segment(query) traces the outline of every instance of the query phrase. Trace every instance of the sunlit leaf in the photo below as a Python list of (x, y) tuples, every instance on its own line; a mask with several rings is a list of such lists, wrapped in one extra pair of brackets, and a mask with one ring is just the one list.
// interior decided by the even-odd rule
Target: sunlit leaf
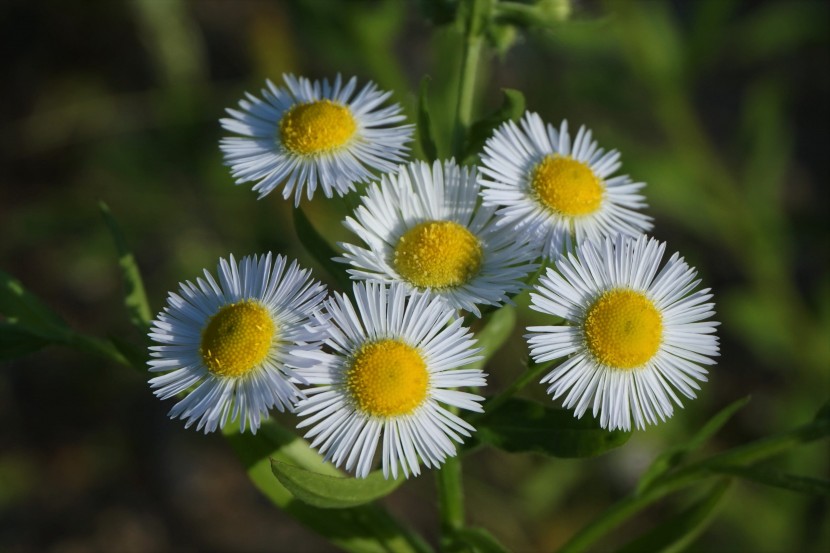
[(438, 155), (437, 148), (434, 139), (430, 113), (428, 103), (428, 88), (430, 80), (430, 76), (424, 76), (421, 81), (419, 95), (417, 128), (420, 146), (427, 161), (431, 162), (437, 159)]
[(601, 428), (596, 420), (587, 415), (578, 420), (572, 412), (542, 405), (531, 401), (513, 398), (507, 401), (493, 411), (488, 413), (475, 423), (477, 428), (476, 437), (480, 442), (511, 452), (536, 452), (563, 458), (575, 458), (595, 456), (624, 444), (630, 438), (630, 432), (610, 431)]
[(619, 552), (631, 553), (648, 551), (653, 552), (672, 552), (681, 551), (695, 540), (712, 520), (721, 501), (730, 484), (730, 480), (722, 480), (714, 485), (710, 491), (701, 499), (680, 513), (666, 520), (657, 521), (654, 525), (654, 529), (634, 540), (621, 548)]
[(468, 162), (472, 160), (482, 152), (485, 142), (493, 133), (496, 128), (508, 120), (516, 121), (521, 116), (525, 109), (525, 101), (524, 96), (520, 91), (511, 89), (503, 89), (504, 97), (502, 104), (498, 109), (482, 119), (473, 123), (469, 131), (464, 150), (464, 159)]
[(353, 287), (346, 271), (346, 266), (333, 260), (338, 254), (312, 224), (303, 210), (298, 207), (293, 210), (295, 230), (300, 241), (307, 251), (339, 285), (344, 290), (349, 290)]
[(637, 490), (638, 494), (643, 492), (660, 476), (670, 469), (678, 465), (688, 454), (701, 446), (719, 431), (722, 426), (738, 411), (749, 402), (751, 397), (747, 396), (732, 403), (713, 416), (694, 436), (684, 443), (678, 444), (666, 450), (657, 457), (643, 474), (640, 479)]
[(142, 279), (135, 257), (127, 245), (123, 233), (106, 203), (100, 201), (99, 208), (113, 238), (119, 259), (119, 263), (124, 284), (124, 301), (131, 321), (143, 334), (149, 327), (152, 316)]
[(277, 478), (294, 496), (308, 504), (327, 509), (350, 507), (366, 504), (387, 495), (396, 489), (405, 480), (402, 476), (397, 479), (385, 479), (381, 471), (374, 471), (365, 478), (360, 478), (333, 476), (312, 471), (273, 459), (272, 464), (272, 471)]
[(431, 551), (421, 538), (403, 526), (384, 509), (377, 504), (338, 509), (322, 509), (300, 501), (274, 476), (271, 466), (271, 459), (323, 474), (342, 476), (340, 472), (326, 462), (303, 440), (273, 421), (266, 421), (254, 436), (249, 431), (241, 435), (235, 425), (226, 427), (224, 433), (230, 444), (242, 461), (252, 482), (271, 502), (304, 525), (346, 551), (365, 553), (423, 553)]

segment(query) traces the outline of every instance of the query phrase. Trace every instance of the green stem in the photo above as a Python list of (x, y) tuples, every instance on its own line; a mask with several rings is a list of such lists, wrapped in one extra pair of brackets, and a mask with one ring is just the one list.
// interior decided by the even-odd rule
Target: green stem
[(448, 458), (436, 475), (441, 525), (442, 540), (446, 541), (464, 526), (464, 516), (463, 493), (461, 477), (461, 461), (457, 456)]
[(486, 413), (478, 418), (486, 418), (487, 414), (493, 412), (496, 408), (504, 403), (512, 397), (532, 381), (537, 380), (542, 373), (550, 367), (553, 361), (550, 361), (539, 364), (535, 363), (529, 363), (526, 368), (525, 372), (514, 381), (503, 391), (490, 398), (484, 406), (484, 411)]
[(652, 503), (673, 492), (711, 476), (722, 476), (721, 468), (736, 465), (744, 466), (787, 451), (796, 445), (826, 436), (830, 430), (830, 422), (825, 419), (818, 419), (799, 428), (755, 441), (713, 456), (659, 477), (640, 494), (627, 497), (616, 504), (575, 535), (560, 549), (558, 553), (575, 553), (583, 551), (600, 538)]
[(472, 121), (472, 117), (477, 73), (483, 42), (483, 35), (491, 6), (491, 0), (468, 0), (466, 4), (465, 36), (459, 80), (455, 122), (453, 133), (453, 152), (459, 162), (463, 156), (466, 137)]

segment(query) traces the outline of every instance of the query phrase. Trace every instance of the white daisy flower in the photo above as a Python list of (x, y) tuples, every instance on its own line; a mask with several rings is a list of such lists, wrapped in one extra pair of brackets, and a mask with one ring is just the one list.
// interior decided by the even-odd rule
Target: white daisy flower
[(695, 280), (696, 273), (676, 252), (658, 273), (666, 244), (643, 236), (636, 238), (618, 236), (597, 244), (587, 242), (556, 262), (558, 273), (549, 268), (531, 297), (532, 309), (565, 319), (565, 326), (532, 326), (527, 336), (532, 356), (537, 363), (563, 358), (568, 358), (542, 379), (554, 399), (566, 394), (563, 406), (575, 409), (576, 416), (581, 417), (590, 407), (603, 428), (631, 430), (632, 420), (638, 429), (665, 419), (673, 414), (672, 401), (682, 406), (676, 391), (689, 398), (694, 398), (699, 381), (706, 381), (707, 370), (701, 365), (712, 365), (719, 352), (718, 339), (714, 334), (718, 323), (708, 320), (714, 313), (709, 289), (694, 291), (701, 280)]
[(435, 161), (432, 168), (425, 162), (415, 162), (400, 167), (397, 173), (383, 175), (381, 182), (370, 187), (352, 216), (343, 223), (364, 242), (367, 248), (341, 243), (346, 255), (336, 260), (353, 265), (348, 272), (356, 279), (404, 283), (409, 291), (424, 290), (442, 298), (449, 306), (481, 315), (477, 304), (500, 305), (524, 288), (523, 279), (539, 266), (531, 263), (537, 252), (525, 241), (517, 241), (517, 235), (495, 226), (495, 208), (481, 206), (475, 169), (461, 168), (452, 160), (443, 163)]
[(339, 74), (331, 85), (327, 80), (313, 82), (306, 78), (283, 75), (285, 88), (275, 86), (270, 80), (266, 81), (267, 89), (261, 89), (262, 99), (248, 93), (239, 103), (239, 109), (226, 109), (231, 118), (220, 119), (223, 129), (242, 136), (221, 139), (220, 148), (237, 184), (256, 181), (253, 190), (263, 197), (282, 184), (285, 200), (293, 194), (298, 206), (304, 190), (309, 200), (319, 184), (327, 198), (335, 192), (342, 196), (354, 188), (355, 182), (364, 182), (373, 177), (373, 170), (384, 172), (394, 170), (397, 163), (405, 159), (406, 143), (412, 140), (413, 125), (392, 126), (405, 119), (398, 104), (380, 108), (392, 92), (381, 92), (371, 81), (355, 94), (357, 82), (354, 76), (344, 85)]
[(353, 286), (355, 305), (344, 295), (335, 295), (324, 302), (330, 337), (325, 341), (330, 350), (302, 354), (316, 361), (314, 368), (298, 370), (298, 374), (316, 387), (306, 389), (307, 399), (301, 400), (296, 407), (298, 416), (306, 418), (297, 427), (311, 427), (305, 437), (313, 440), (311, 444), (335, 464), (364, 477), (370, 472), (377, 447), (381, 444), (383, 476), (397, 478), (399, 464), (406, 477), (420, 474), (420, 462), (429, 467), (435, 467), (457, 452), (453, 441), (459, 443), (475, 429), (449, 410), (447, 406), (481, 412), (482, 397), (450, 388), (485, 386), (485, 375), (480, 370), (460, 368), (479, 358), (470, 332), (440, 299), (416, 292), (407, 298), (405, 287), (394, 283), (388, 288), (380, 283), (357, 283)]
[(221, 258), (218, 267), (219, 282), (205, 269), (203, 279), (181, 283), (179, 293), (170, 292), (167, 305), (153, 322), (148, 336), (158, 345), (151, 346), (150, 371), (167, 373), (149, 380), (155, 396), (164, 399), (186, 393), (173, 407), (168, 416), (186, 420), (185, 428), (197, 423), (197, 429), (211, 432), (240, 417), (242, 432), (248, 426), (254, 434), (271, 407), (291, 409), (294, 400), (301, 395), (293, 381), (295, 370), (309, 364), (298, 352), (317, 348), (326, 332), (311, 320), (312, 312), (326, 295), (326, 287), (310, 279), (310, 271), (299, 268), (295, 261), (288, 266), (286, 257), (268, 255), (245, 257), (238, 265), (232, 255), (229, 262)]
[(603, 237), (619, 234), (635, 236), (652, 229), (651, 218), (636, 211), (646, 206), (643, 196), (637, 192), (646, 184), (632, 182), (628, 176), (611, 176), (621, 165), (617, 150), (606, 152), (591, 139), (591, 131), (581, 126), (572, 144), (567, 121), (563, 121), (558, 132), (550, 123), (546, 127), (538, 114), (527, 112), (521, 123), (521, 129), (512, 121), (503, 124), (486, 143), (479, 178), (483, 188), (484, 205), (498, 207), (499, 224), (522, 229), (541, 250), (546, 258), (553, 259), (585, 240), (600, 241)]

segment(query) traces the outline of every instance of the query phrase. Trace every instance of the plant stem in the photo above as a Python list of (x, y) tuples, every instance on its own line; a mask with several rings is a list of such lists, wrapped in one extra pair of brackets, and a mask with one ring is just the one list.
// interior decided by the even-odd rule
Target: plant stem
[(463, 493), (461, 477), (461, 462), (458, 456), (448, 458), (436, 475), (436, 479), (439, 503), (442, 540), (447, 541), (454, 534), (464, 526), (464, 516)]
[(453, 153), (460, 163), (463, 156), (467, 133), (471, 125), (477, 72), (483, 43), (483, 34), (491, 5), (491, 0), (467, 0), (466, 5), (466, 11), (460, 9), (458, 13), (463, 13), (467, 16), (464, 25), (465, 35), (459, 79), (455, 121), (453, 132)]
[(526, 386), (530, 382), (537, 379), (541, 373), (549, 368), (553, 361), (538, 364), (528, 361), (525, 372), (509, 385), (506, 389), (492, 397), (488, 400), (484, 407), (485, 414), (479, 418), (485, 418), (487, 414), (492, 412)]

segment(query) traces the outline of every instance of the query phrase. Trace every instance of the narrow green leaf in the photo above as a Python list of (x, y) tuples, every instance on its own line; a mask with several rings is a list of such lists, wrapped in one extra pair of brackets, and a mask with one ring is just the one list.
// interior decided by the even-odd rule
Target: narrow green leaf
[(7, 273), (0, 271), (0, 314), (10, 321), (17, 322), (25, 325), (27, 329), (44, 337), (60, 337), (65, 335), (69, 330), (67, 325), (60, 317), (44, 304), (34, 295), (27, 291), (20, 282)]
[(430, 76), (424, 76), (421, 81), (420, 86), (417, 123), (419, 142), (424, 155), (427, 161), (432, 162), (438, 158), (437, 147), (434, 140), (430, 113), (428, 103), (428, 89), (430, 80)]
[(578, 419), (569, 411), (547, 407), (531, 401), (512, 398), (476, 422), (477, 431), (476, 436), (479, 441), (510, 452), (536, 452), (563, 458), (578, 458), (598, 455), (625, 443), (630, 437), (630, 432), (608, 431), (600, 428), (598, 422), (588, 415)]
[(454, 539), (448, 548), (448, 553), (456, 552), (489, 553), (508, 553), (509, 550), (500, 543), (497, 539), (484, 529), (475, 527), (465, 527), (456, 531), (453, 537)]
[(397, 479), (385, 479), (381, 471), (373, 471), (364, 479), (349, 477), (333, 476), (312, 471), (273, 459), (271, 463), (273, 472), (276, 477), (294, 496), (308, 504), (327, 509), (350, 507), (366, 504), (387, 495), (396, 489), (405, 479), (401, 476)]
[(464, 149), (464, 156), (465, 163), (471, 161), (480, 154), (486, 141), (497, 127), (509, 120), (517, 121), (525, 109), (525, 100), (523, 95), (520, 91), (512, 89), (503, 89), (504, 97), (502, 104), (499, 108), (471, 126)]
[(152, 316), (152, 312), (148, 302), (142, 278), (135, 257), (127, 245), (123, 234), (120, 228), (106, 203), (99, 201), (99, 208), (106, 224), (113, 238), (119, 259), (119, 263), (124, 284), (124, 303), (132, 323), (140, 332), (145, 333), (149, 327)]
[(653, 529), (622, 547), (619, 553), (631, 553), (647, 551), (656, 552), (672, 552), (681, 551), (693, 542), (712, 520), (721, 501), (730, 484), (730, 479), (725, 479), (716, 483), (704, 497), (680, 513), (667, 520), (657, 523)]
[(26, 326), (15, 322), (0, 321), (0, 361), (5, 361), (15, 359), (37, 351), (50, 344), (50, 340), (38, 335), (25, 327)]
[(514, 306), (506, 305), (487, 315), (483, 327), (475, 333), (478, 347), (482, 348), (481, 354), (482, 359), (471, 364), (468, 368), (482, 369), (498, 350), (511, 336), (516, 322), (516, 312)]
[(830, 481), (785, 473), (774, 469), (757, 466), (722, 466), (712, 469), (717, 472), (740, 477), (757, 483), (780, 488), (804, 494), (813, 495), (830, 496)]
[(751, 396), (746, 396), (730, 404), (715, 415), (687, 442), (673, 446), (659, 455), (642, 475), (638, 484), (636, 493), (641, 494), (659, 477), (682, 462), (689, 453), (700, 447), (720, 430), (732, 416), (749, 402)]
[(346, 271), (346, 266), (334, 261), (334, 257), (339, 257), (337, 253), (332, 247), (318, 232), (301, 207), (293, 209), (295, 231), (300, 241), (307, 251), (337, 283), (344, 290), (351, 290), (352, 284)]
[(341, 509), (321, 509), (298, 500), (273, 475), (270, 458), (324, 474), (337, 476), (341, 473), (324, 461), (307, 443), (273, 421), (264, 422), (255, 436), (248, 432), (240, 434), (236, 425), (226, 426), (224, 433), (230, 444), (242, 461), (252, 482), (271, 502), (304, 525), (346, 551), (365, 553), (426, 553), (431, 551), (421, 538), (403, 526), (379, 505), (365, 505)]

